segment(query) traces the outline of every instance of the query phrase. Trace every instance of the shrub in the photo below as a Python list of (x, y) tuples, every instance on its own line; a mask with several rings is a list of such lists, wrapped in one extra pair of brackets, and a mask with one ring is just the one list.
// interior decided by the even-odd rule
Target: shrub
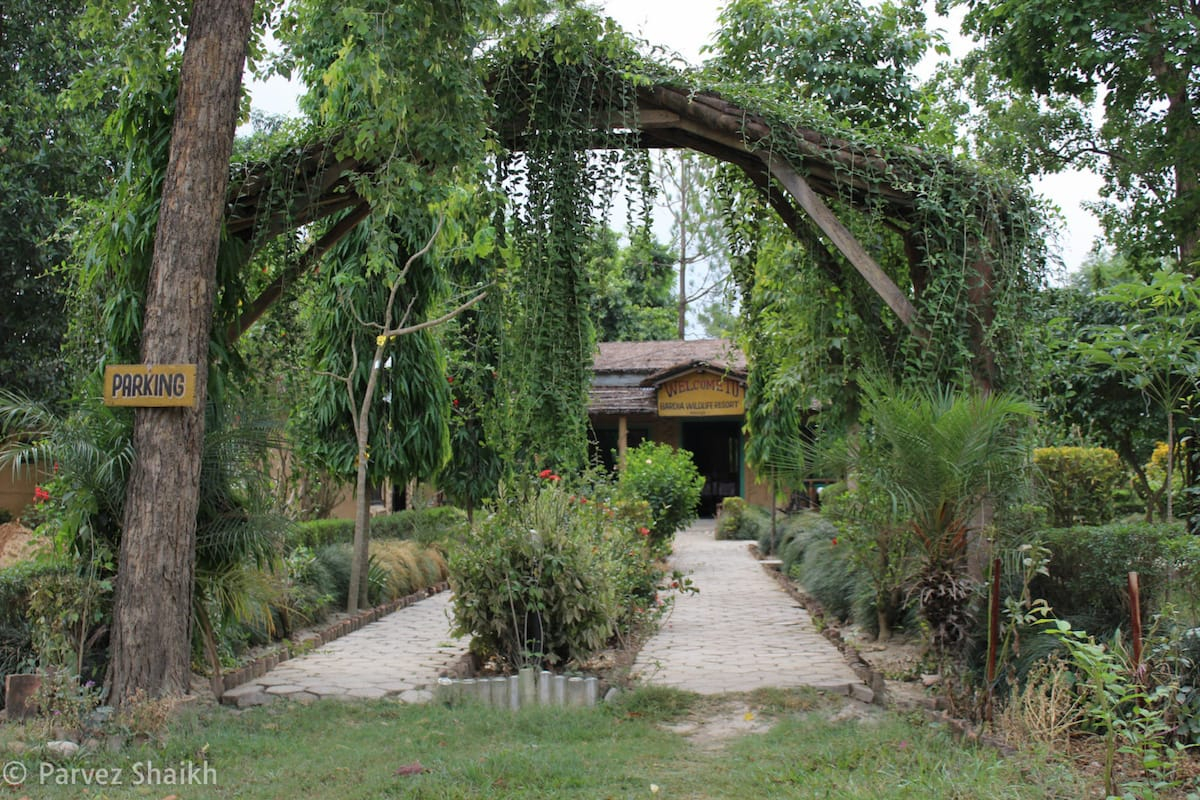
[(37, 580), (64, 571), (60, 565), (38, 562), (23, 562), (0, 570), (0, 676), (34, 668), (36, 660), (29, 607), (30, 595)]
[(450, 505), (420, 509), (409, 509), (372, 518), (370, 526), (372, 538), (389, 539), (410, 539), (426, 544), (448, 541), (459, 538), (465, 533), (467, 526), (466, 513)]
[(1143, 615), (1149, 619), (1168, 597), (1173, 588), (1193, 592), (1200, 565), (1200, 545), (1195, 538), (1184, 533), (1182, 525), (1138, 522), (1100, 526), (1051, 529), (1042, 533), (1043, 544), (1050, 550), (1049, 576), (1037, 576), (1032, 585), (1033, 594), (1046, 599), (1057, 617), (1070, 621), (1072, 626), (1102, 638), (1119, 627), (1129, 628), (1129, 601), (1127, 589), (1127, 573), (1138, 571)]
[(321, 519), (301, 522), (296, 524), (289, 538), (290, 547), (303, 546), (317, 550), (333, 544), (352, 543), (354, 534), (354, 521), (343, 519)]
[[(439, 550), (416, 542), (381, 539), (370, 542), (370, 554), (368, 576), (368, 603), (374, 605), (408, 595), (446, 580), (448, 574), (445, 558)], [(350, 571), (352, 560), (352, 547), (348, 544), (331, 544), (314, 551), (314, 562), (310, 568), (324, 593), (331, 597), (333, 607), (342, 608), (348, 596)]]
[[(370, 535), (372, 539), (411, 539), (426, 545), (449, 541), (461, 537), (466, 531), (466, 515), (462, 510), (452, 507), (444, 506), (424, 509), (411, 509), (372, 517), (370, 521)], [(297, 523), (289, 541), (290, 547), (303, 546), (316, 549), (332, 544), (353, 542), (354, 533), (354, 519), (321, 519)]]
[(34, 647), (42, 666), (67, 669), (76, 675), (84, 673), (85, 663), (102, 631), (111, 619), (111, 600), (112, 584), (110, 580), (80, 575), (69, 568), (41, 574), (31, 579), (29, 585), (28, 608)]
[(841, 621), (847, 621), (853, 618), (856, 577), (845, 545), (839, 541), (836, 535), (829, 537), (812, 537), (804, 547), (802, 560), (792, 566), (789, 574), (800, 583), (804, 590), (819, 602), (827, 613)]
[(782, 562), (782, 569), (789, 573), (803, 562), (805, 551), (809, 544), (818, 539), (831, 540), (838, 535), (837, 530), (823, 515), (809, 511), (803, 511), (796, 514), (787, 515), (778, 526), (778, 553)]
[(285, 559), (287, 593), (284, 608), (279, 610), (284, 635), (290, 635), (293, 628), (291, 615), (298, 616), (300, 624), (311, 624), (324, 618), (340, 599), (337, 595), (337, 584), (325, 562), (320, 559), (311, 547), (298, 546)]
[(630, 500), (644, 500), (649, 504), (651, 516), (649, 527), (652, 546), (659, 550), (667, 549), (671, 538), (697, 517), (697, 509), (704, 480), (688, 452), (663, 444), (647, 441), (628, 451), (625, 470), (620, 475), (618, 489), (620, 497)]
[(485, 519), (451, 552), (450, 567), (456, 633), (473, 635), (473, 648), (483, 656), (496, 656), (513, 668), (534, 660), (557, 664), (582, 661), (604, 647), (630, 612), (653, 592), (657, 574), (650, 561), (647, 537), (638, 533), (628, 511), (594, 498), (572, 495), (555, 483), (546, 484), (523, 500), (508, 501)]
[(1118, 454), (1110, 449), (1095, 447), (1052, 447), (1034, 449), (1034, 460), (1047, 494), (1052, 524), (1060, 528), (1076, 524), (1093, 525), (1106, 523), (1112, 519), (1115, 512), (1114, 497), (1124, 473)]
[[(748, 503), (740, 497), (729, 497), (722, 502), (717, 518), (715, 538), (719, 540), (745, 540), (762, 542), (764, 538), (770, 538), (770, 515), (766, 510)], [(760, 545), (760, 549), (765, 553), (769, 551)]]

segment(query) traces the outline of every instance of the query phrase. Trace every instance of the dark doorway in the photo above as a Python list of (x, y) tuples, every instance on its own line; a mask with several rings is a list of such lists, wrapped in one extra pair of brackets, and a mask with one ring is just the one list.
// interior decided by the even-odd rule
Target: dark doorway
[(705, 480), (700, 503), (700, 515), (708, 517), (715, 516), (719, 504), (725, 497), (740, 496), (741, 452), (741, 423), (734, 421), (684, 422), (682, 434), (682, 448), (693, 453), (693, 459)]
[[(595, 428), (589, 446), (589, 459), (592, 464), (604, 467), (610, 473), (616, 471), (618, 444), (618, 428)], [(628, 448), (634, 448), (649, 438), (649, 431), (644, 428), (628, 428), (626, 442)]]

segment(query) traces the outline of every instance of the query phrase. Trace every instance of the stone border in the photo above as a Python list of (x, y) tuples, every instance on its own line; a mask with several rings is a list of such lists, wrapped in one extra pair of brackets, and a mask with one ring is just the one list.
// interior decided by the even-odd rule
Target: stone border
[(238, 669), (223, 675), (221, 701), (225, 703), (225, 694), (237, 687), (259, 678), (280, 664), (331, 642), (387, 615), (449, 589), (449, 583), (444, 581), (402, 598), (396, 599), (333, 622), (316, 631), (309, 631), (301, 635), (298, 640), (263, 655)]
[[(940, 698), (933, 698), (926, 702), (905, 703), (904, 707), (913, 708), (925, 714), (928, 719), (945, 725), (959, 739), (974, 743), (982, 743), (1005, 755), (1012, 755), (1018, 750), (996, 736), (982, 730), (974, 723), (951, 715)], [(858, 650), (843, 639), (839, 627), (825, 622), (822, 628), (823, 635), (836, 646), (846, 659), (847, 663), (874, 692), (874, 704), (886, 705), (889, 698), (884, 676), (862, 657)], [(780, 568), (781, 561), (761, 558), (756, 545), (752, 545), (752, 552), (766, 571), (772, 574), (783, 589), (794, 599), (805, 607), (814, 619), (829, 620), (824, 608), (817, 600), (801, 590)]]
[(857, 699), (876, 705), (885, 705), (887, 698), (886, 682), (883, 674), (874, 668), (861, 654), (857, 649), (844, 640), (838, 627), (828, 622), (829, 618), (823, 607), (817, 600), (801, 590), (780, 568), (781, 562), (775, 559), (765, 559), (761, 557), (756, 545), (751, 545), (752, 553), (766, 572), (773, 577), (782, 589), (794, 600), (805, 608), (814, 621), (820, 620), (819, 630), (823, 636), (839, 650), (849, 667), (869, 689), (870, 697), (856, 695)]

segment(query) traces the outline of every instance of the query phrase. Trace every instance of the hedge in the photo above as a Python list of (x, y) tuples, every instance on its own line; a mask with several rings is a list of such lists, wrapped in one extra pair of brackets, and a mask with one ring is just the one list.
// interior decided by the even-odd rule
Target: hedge
[(1200, 588), (1200, 539), (1185, 533), (1182, 523), (1171, 524), (1139, 522), (1051, 529), (1041, 532), (1040, 540), (1050, 551), (1049, 576), (1037, 576), (1031, 587), (1035, 596), (1045, 599), (1058, 617), (1069, 620), (1074, 627), (1102, 637), (1119, 628), (1126, 630), (1130, 627), (1128, 586), (1128, 573), (1135, 570), (1139, 575), (1143, 622), (1147, 622), (1173, 595), (1184, 592), (1194, 595)]
[(1039, 471), (1046, 494), (1047, 504), (1053, 525), (1060, 527), (1075, 525), (1099, 525), (1111, 521), (1115, 513), (1114, 495), (1120, 486), (1124, 471), (1117, 453), (1107, 448), (1091, 447), (1049, 447), (1034, 449), (1034, 462)]

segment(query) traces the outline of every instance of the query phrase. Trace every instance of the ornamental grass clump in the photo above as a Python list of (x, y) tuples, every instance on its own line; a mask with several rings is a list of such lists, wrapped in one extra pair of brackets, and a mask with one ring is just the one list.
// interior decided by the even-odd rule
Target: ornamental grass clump
[(510, 499), (481, 521), (451, 553), (449, 562), (456, 635), (472, 635), (472, 649), (482, 658), (496, 657), (505, 667), (517, 668), (526, 664), (559, 665), (582, 662), (605, 647), (636, 616), (654, 605), (658, 573), (651, 560), (644, 519), (633, 506), (575, 493), (561, 486), (556, 475), (548, 475), (524, 497)]

